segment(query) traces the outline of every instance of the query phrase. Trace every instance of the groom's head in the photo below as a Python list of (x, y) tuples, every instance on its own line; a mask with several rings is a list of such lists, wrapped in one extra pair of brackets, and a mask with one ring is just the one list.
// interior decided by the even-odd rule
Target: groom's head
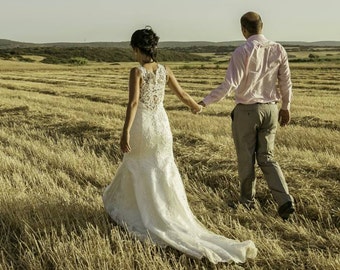
[(254, 12), (248, 12), (242, 16), (240, 21), (241, 23), (242, 32), (246, 39), (247, 38), (256, 34), (261, 34), (262, 32), (263, 23), (261, 18), (260, 15)]

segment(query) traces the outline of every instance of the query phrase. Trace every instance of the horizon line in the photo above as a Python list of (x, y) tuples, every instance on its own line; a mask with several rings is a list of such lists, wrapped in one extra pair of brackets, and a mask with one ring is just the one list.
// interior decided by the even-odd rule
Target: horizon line
[[(12, 42), (25, 43), (41, 44), (60, 43), (112, 43), (128, 43), (131, 41), (99, 41), (101, 40), (95, 41), (47, 41), (43, 42), (31, 41), (23, 41), (13, 40), (5, 38), (0, 38), (0, 40), (4, 40)], [(171, 40), (159, 41), (159, 43), (172, 42), (182, 43), (199, 42), (220, 43), (240, 42), (244, 42), (247, 40), (243, 39), (242, 40), (238, 39), (240, 40), (219, 41), (203, 40)], [(293, 40), (275, 40), (278, 42), (298, 42), (307, 43), (328, 42), (339, 42), (340, 44), (340, 40), (317, 40), (313, 41)]]

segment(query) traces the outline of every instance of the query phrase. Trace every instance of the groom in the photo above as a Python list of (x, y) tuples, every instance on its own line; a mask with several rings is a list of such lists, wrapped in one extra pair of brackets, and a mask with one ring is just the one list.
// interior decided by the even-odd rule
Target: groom
[[(231, 114), (232, 122), (232, 132), (238, 160), (238, 170), (240, 185), (240, 201), (246, 208), (251, 209), (255, 207), (255, 158), (262, 171), (269, 188), (278, 206), (278, 213), (282, 219), (286, 220), (295, 210), (292, 196), (289, 193), (287, 185), (279, 164), (274, 159), (274, 143), (278, 119), (281, 126), (286, 126), (290, 121), (290, 105), (292, 94), (292, 86), (287, 54), (280, 44), (267, 40), (262, 33), (263, 24), (260, 15), (254, 12), (248, 12), (241, 17), (241, 27), (246, 43), (237, 48), (233, 53), (223, 82), (199, 103), (204, 107), (219, 101), (234, 90), (236, 106)], [(278, 112), (277, 104), (281, 99), (281, 108)]]

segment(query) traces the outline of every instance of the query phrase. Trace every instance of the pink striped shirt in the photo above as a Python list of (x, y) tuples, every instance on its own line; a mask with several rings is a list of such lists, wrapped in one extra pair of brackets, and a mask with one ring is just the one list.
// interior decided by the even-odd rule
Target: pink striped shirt
[(235, 102), (244, 104), (265, 103), (282, 101), (282, 109), (289, 110), (292, 96), (292, 85), (287, 54), (283, 46), (278, 43), (268, 40), (261, 34), (250, 36), (245, 43), (236, 49), (233, 53), (224, 80), (220, 86), (213, 90), (202, 101), (207, 105), (220, 101), (221, 99), (235, 91)]

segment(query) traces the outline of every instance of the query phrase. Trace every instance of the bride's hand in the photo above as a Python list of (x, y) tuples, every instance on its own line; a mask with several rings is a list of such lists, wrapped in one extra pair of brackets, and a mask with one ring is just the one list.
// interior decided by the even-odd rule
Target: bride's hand
[(130, 138), (130, 134), (128, 132), (127, 134), (123, 134), (120, 141), (120, 146), (121, 150), (123, 153), (127, 153), (131, 151), (131, 148), (129, 142)]
[(202, 112), (203, 106), (201, 105), (200, 104), (198, 109), (196, 109), (192, 108), (191, 111), (193, 114), (198, 114)]

